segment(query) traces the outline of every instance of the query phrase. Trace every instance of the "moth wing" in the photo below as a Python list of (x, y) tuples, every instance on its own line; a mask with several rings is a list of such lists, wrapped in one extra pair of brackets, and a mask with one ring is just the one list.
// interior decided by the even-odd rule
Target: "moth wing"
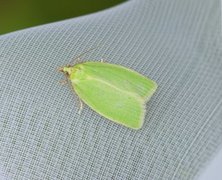
[(145, 113), (143, 100), (138, 96), (136, 94), (130, 93), (126, 91), (119, 90), (109, 85), (103, 81), (97, 80), (99, 79), (90, 78), (89, 79), (81, 80), (77, 83), (73, 85), (74, 89), (77, 94), (87, 105), (100, 114), (109, 119), (115, 122), (126, 126), (130, 128), (137, 129), (141, 128), (144, 120), (144, 115)]
[(84, 69), (86, 70), (88, 75), (97, 79), (100, 79), (106, 82), (108, 82), (114, 86), (124, 91), (130, 92), (136, 94), (146, 101), (148, 101), (153, 94), (157, 88), (157, 84), (155, 82), (148, 78), (130, 69), (126, 68), (125, 67), (113, 64), (96, 62), (86, 62), (82, 64)]

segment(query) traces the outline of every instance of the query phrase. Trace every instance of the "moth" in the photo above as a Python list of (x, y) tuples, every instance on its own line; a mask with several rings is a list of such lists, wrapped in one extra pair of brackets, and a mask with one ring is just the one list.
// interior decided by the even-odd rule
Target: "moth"
[(157, 89), (157, 83), (150, 79), (140, 74), (135, 71), (119, 65), (103, 62), (85, 61), (87, 62), (80, 63), (73, 65), (68, 65), (61, 68), (59, 70), (64, 73), (70, 82), (73, 89), (80, 99), (91, 108), (98, 113), (104, 117), (114, 122), (125, 126), (129, 128), (136, 129), (140, 129), (143, 125), (145, 114), (145, 106), (146, 104)]

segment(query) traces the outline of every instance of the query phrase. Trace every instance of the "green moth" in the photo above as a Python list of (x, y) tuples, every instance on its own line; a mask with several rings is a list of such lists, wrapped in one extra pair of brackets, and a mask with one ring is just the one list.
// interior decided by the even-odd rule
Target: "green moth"
[(145, 112), (145, 104), (151, 97), (157, 88), (157, 84), (150, 79), (134, 71), (119, 65), (112, 64), (101, 62), (94, 62), (90, 61), (87, 62), (76, 64), (72, 66), (70, 65), (60, 68), (60, 71), (63, 72), (70, 81), (73, 88), (75, 92), (79, 97), (85, 103), (94, 110), (101, 115), (115, 122), (130, 128), (137, 129), (141, 128), (143, 124), (144, 120)]

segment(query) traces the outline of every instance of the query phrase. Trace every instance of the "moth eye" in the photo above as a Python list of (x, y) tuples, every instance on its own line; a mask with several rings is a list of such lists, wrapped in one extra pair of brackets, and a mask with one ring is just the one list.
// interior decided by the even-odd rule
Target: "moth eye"
[(65, 76), (68, 77), (69, 77), (69, 76), (68, 72), (65, 72)]

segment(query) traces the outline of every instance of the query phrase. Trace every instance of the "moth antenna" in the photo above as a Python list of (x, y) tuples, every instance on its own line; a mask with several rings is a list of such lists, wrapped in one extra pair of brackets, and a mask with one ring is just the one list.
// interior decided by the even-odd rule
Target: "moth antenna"
[(74, 64), (76, 60), (80, 59), (80, 57), (81, 57), (87, 53), (98, 48), (100, 45), (97, 46), (92, 48), (91, 48), (82, 53), (73, 59), (70, 64), (73, 65)]

